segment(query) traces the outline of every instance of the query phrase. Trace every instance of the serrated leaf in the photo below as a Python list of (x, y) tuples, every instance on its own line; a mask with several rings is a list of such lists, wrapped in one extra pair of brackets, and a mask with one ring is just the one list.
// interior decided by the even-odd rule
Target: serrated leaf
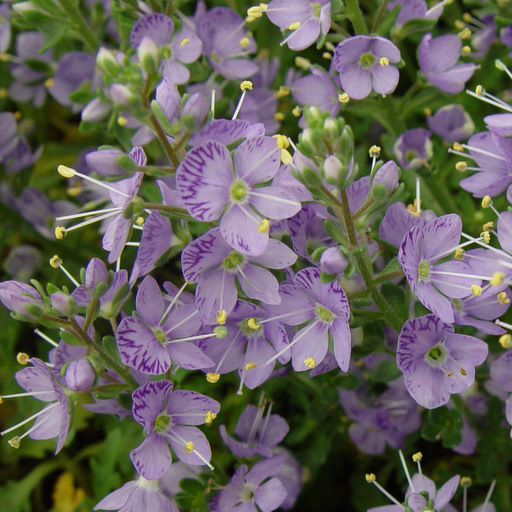
[(379, 363), (374, 371), (371, 376), (371, 381), (383, 383), (392, 381), (396, 379), (402, 375), (402, 373), (397, 366), (395, 360), (394, 359), (390, 360), (384, 360)]

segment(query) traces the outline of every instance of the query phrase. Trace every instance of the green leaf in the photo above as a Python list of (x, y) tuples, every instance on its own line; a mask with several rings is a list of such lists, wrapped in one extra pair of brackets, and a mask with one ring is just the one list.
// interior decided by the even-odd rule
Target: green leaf
[(175, 135), (176, 131), (176, 127), (171, 124), (167, 118), (165, 114), (156, 100), (152, 100), (151, 105), (151, 109), (157, 119), (159, 124), (167, 135)]
[(447, 430), (442, 436), (442, 443), (444, 447), (449, 448), (453, 448), (460, 444), (462, 440), (462, 435), (460, 430)]
[(186, 493), (191, 495), (195, 495), (199, 493), (204, 493), (204, 488), (201, 482), (195, 479), (191, 478), (186, 478), (179, 481), (179, 487)]
[(422, 426), (421, 431), (421, 435), (425, 440), (430, 441), (434, 441), (438, 440), (438, 437), (440, 430), (438, 427), (430, 423), (426, 423)]
[(348, 240), (342, 230), (340, 224), (332, 219), (328, 219), (324, 221), (324, 227), (328, 235), (334, 240), (345, 246), (349, 246)]
[(385, 267), (375, 278), (375, 280), (378, 280), (379, 278), (388, 274), (402, 271), (402, 267), (399, 262), (397, 257), (394, 257)]
[(39, 72), (50, 73), (52, 69), (50, 65), (38, 59), (32, 58), (25, 58), (24, 62), (31, 70)]
[(384, 360), (379, 363), (371, 376), (371, 380), (375, 382), (381, 382), (381, 383), (393, 381), (402, 375), (402, 373), (397, 366), (395, 360), (393, 359), (391, 360)]
[(128, 386), (124, 384), (113, 384), (100, 388), (102, 389), (96, 389), (93, 393), (96, 398), (103, 400), (114, 398), (118, 397), (120, 394), (128, 389)]
[(78, 90), (73, 92), (68, 95), (68, 99), (74, 103), (83, 104), (89, 103), (89, 102), (93, 100), (96, 96), (95, 94), (89, 91), (82, 90)]
[(103, 348), (107, 354), (109, 356), (115, 361), (120, 362), (120, 359), (116, 340), (114, 336), (105, 336), (102, 340), (102, 344)]
[(408, 308), (405, 299), (405, 294), (402, 288), (397, 285), (390, 283), (384, 283), (381, 287), (381, 292), (386, 301), (394, 312), (396, 313), (398, 317), (403, 323), (407, 320), (408, 316)]
[(61, 331), (60, 333), (60, 337), (61, 337), (63, 341), (69, 345), (76, 346), (82, 346), (86, 344), (83, 341), (69, 333), (68, 331)]

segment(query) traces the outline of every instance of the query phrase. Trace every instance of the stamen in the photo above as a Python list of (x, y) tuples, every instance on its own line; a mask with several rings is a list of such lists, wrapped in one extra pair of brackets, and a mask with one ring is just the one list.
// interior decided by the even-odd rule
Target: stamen
[[(54, 403), (47, 406), (33, 415), (14, 426), (7, 429), (2, 432), (0, 432), (0, 436), (3, 436), (8, 433), (11, 432), (28, 423), (42, 414), (60, 404), (58, 401)], [(34, 426), (26, 432), (21, 436), (19, 436), (19, 440), (20, 440), (31, 432), (36, 427)], [(31, 393), (28, 395), (33, 396), (37, 394), (51, 393), (47, 391), (43, 392)], [(8, 398), (13, 397), (16, 395), (6, 395), (2, 398)]]
[(245, 96), (246, 92), (251, 90), (253, 89), (253, 85), (251, 81), (243, 81), (240, 86), (242, 93), (239, 100), (238, 104), (232, 117), (232, 121), (236, 119), (242, 106)]
[(216, 373), (207, 373), (206, 375), (206, 379), (209, 383), (213, 384), (219, 381), (220, 377), (220, 374)]
[(65, 227), (61, 226), (57, 226), (54, 231), (54, 232), (56, 239), (60, 240), (64, 238), (65, 237), (67, 233)]
[(339, 94), (338, 97), (338, 101), (343, 104), (344, 104), (348, 103), (350, 99), (349, 95), (345, 92), (346, 93)]
[(389, 66), (389, 59), (386, 57), (381, 57), (379, 60), (379, 62), (382, 67)]
[(29, 355), (25, 353), (21, 352), (17, 354), (16, 359), (18, 363), (23, 365), (27, 365), (30, 359)]
[(460, 484), (463, 488), (463, 512), (467, 512), (467, 490), (471, 484), (472, 482), (470, 477), (462, 477), (460, 480)]
[(485, 499), (482, 507), (481, 512), (486, 512), (487, 506), (488, 505), (490, 500), (496, 484), (496, 480), (493, 480), (490, 487)]
[(402, 450), (399, 450), (399, 455), (404, 471), (405, 474), (409, 484), (410, 490), (414, 493), (416, 492), (413, 485), (408, 468), (406, 464)]
[(112, 207), (114, 208), (109, 208), (96, 210), (74, 214), (56, 217), (55, 220), (59, 221), (66, 220), (76, 219), (78, 218), (87, 217), (98, 214), (102, 214), (112, 212), (118, 212), (123, 209), (119, 207)]
[(421, 465), (421, 461), (423, 456), (421, 452), (418, 452), (412, 455), (412, 461), (417, 463), (418, 473), (420, 477), (420, 484), (424, 489), (423, 479), (423, 475)]
[[(159, 325), (161, 325), (164, 320), (167, 316), (174, 305), (175, 305), (179, 298), (181, 294), (189, 283), (186, 280), (185, 282), (172, 299), (169, 305), (164, 312), (158, 324)], [(186, 318), (189, 320), (190, 316)], [(169, 332), (171, 331), (167, 331), (167, 333)]]
[(211, 425), (213, 422), (213, 421), (217, 416), (216, 414), (211, 411), (207, 411), (205, 414), (205, 418), (204, 418), (206, 426), (207, 425)]
[(500, 59), (496, 59), (495, 62), (495, 67), (500, 70), (506, 72), (510, 79), (512, 79), (512, 73), (509, 69)]
[(376, 477), (375, 474), (371, 473), (366, 475), (366, 481), (376, 486), (379, 491), (387, 497), (390, 501), (394, 503), (402, 509), (405, 510), (405, 509), (402, 504), (387, 491), (376, 481)]
[(225, 310), (221, 310), (217, 313), (216, 318), (216, 322), (221, 325), (224, 325), (226, 321), (227, 317), (226, 311)]
[(497, 300), (498, 300), (500, 305), (504, 305), (510, 303), (510, 300), (507, 295), (506, 292), (501, 292), (497, 294)]
[(129, 195), (119, 190), (114, 187), (110, 186), (103, 182), (95, 179), (89, 176), (79, 172), (69, 167), (63, 165), (59, 165), (57, 169), (59, 173), (62, 177), (69, 178), (76, 176), (78, 176), (99, 186), (105, 188), (125, 197), (129, 198)]
[(60, 259), (58, 255), (54, 255), (49, 261), (50, 265), (54, 268), (59, 268), (69, 279), (76, 287), (79, 287), (80, 285), (69, 272), (65, 268), (62, 264), (62, 259)]
[(301, 24), (299, 21), (298, 21), (291, 23), (288, 27), (288, 28), (290, 31), (294, 31), (300, 28)]

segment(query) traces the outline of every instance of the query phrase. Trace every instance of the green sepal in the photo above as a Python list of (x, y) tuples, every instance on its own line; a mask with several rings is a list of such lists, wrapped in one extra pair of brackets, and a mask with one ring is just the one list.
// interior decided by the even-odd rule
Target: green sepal
[(124, 154), (125, 155), (121, 155), (116, 158), (116, 162), (123, 170), (131, 172), (135, 172), (139, 170), (139, 167), (133, 159), (129, 156)]
[(160, 125), (166, 134), (171, 136), (175, 135), (176, 131), (177, 131), (176, 127), (171, 124), (167, 118), (165, 114), (156, 100), (152, 100), (150, 106), (153, 113), (157, 119)]
[(96, 389), (93, 393), (95, 398), (104, 400), (118, 397), (122, 393), (130, 388), (125, 384), (113, 384), (100, 389)]
[(46, 294), (44, 290), (42, 285), (35, 279), (31, 279), (30, 282), (33, 285), (43, 298), (47, 295)]
[(329, 274), (325, 272), (321, 272), (320, 276), (319, 277), (320, 282), (325, 283), (323, 284), (328, 284), (332, 282), (336, 279), (337, 275), (338, 274)]
[(102, 345), (103, 349), (108, 356), (115, 361), (120, 362), (120, 358), (115, 337), (110, 335), (102, 337)]
[(311, 260), (315, 262), (319, 262), (323, 253), (324, 253), (327, 248), (328, 247), (322, 246), (324, 247), (319, 247), (314, 250), (310, 255)]
[(308, 168), (304, 168), (300, 174), (303, 182), (308, 189), (312, 191), (318, 191), (322, 186), (322, 182), (321, 178), (316, 171)]
[(60, 332), (60, 336), (65, 343), (69, 345), (76, 346), (84, 346), (85, 344), (83, 341), (72, 334), (69, 331), (63, 330)]
[(388, 359), (380, 362), (377, 366), (375, 370), (371, 375), (370, 379), (375, 382), (384, 383), (396, 380), (398, 378), (402, 375), (402, 373), (397, 366), (395, 359)]
[(346, 236), (343, 232), (339, 223), (331, 219), (326, 219), (324, 222), (324, 227), (328, 235), (334, 240), (346, 247), (350, 245), (348, 240)]
[(95, 94), (89, 91), (83, 90), (78, 90), (73, 92), (68, 95), (68, 98), (71, 102), (79, 104), (86, 104), (93, 100), (96, 96)]
[(26, 58), (25, 57), (24, 62), (31, 70), (38, 72), (48, 73), (48, 74), (52, 72), (52, 69), (50, 65), (45, 62), (42, 61), (34, 58)]
[(48, 295), (62, 291), (57, 287), (57, 286), (52, 283), (48, 283), (47, 286), (47, 291)]
[(94, 297), (96, 298), (100, 298), (106, 293), (109, 288), (109, 284), (104, 282), (99, 282), (96, 287), (94, 291)]

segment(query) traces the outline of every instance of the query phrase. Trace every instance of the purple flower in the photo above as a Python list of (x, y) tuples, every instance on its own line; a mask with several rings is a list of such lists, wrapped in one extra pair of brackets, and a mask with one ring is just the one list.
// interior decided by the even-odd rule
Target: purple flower
[(287, 44), (290, 49), (297, 51), (303, 50), (313, 44), (318, 38), (321, 32), (323, 37), (328, 33), (331, 23), (331, 3), (327, 0), (320, 0), (316, 3), (311, 0), (272, 0), (268, 5), (265, 11), (270, 21), (276, 25), (283, 31), (288, 29), (292, 32), (281, 42), (281, 45)]
[(273, 448), (281, 442), (289, 431), (288, 423), (281, 416), (274, 414), (270, 414), (270, 406), (267, 410), (267, 414), (265, 416), (265, 404), (261, 404), (257, 407), (253, 405), (249, 404), (239, 418), (235, 429), (235, 433), (242, 441), (238, 441), (228, 435), (225, 426), (221, 425), (219, 428), (221, 436), (224, 442), (233, 453), (238, 457), (251, 457), (255, 455), (261, 455), (265, 457), (271, 457)]
[(228, 483), (210, 502), (210, 512), (255, 512), (259, 510), (263, 512), (270, 512), (278, 508), (287, 497), (287, 491), (277, 476), (284, 462), (283, 456), (277, 455), (271, 458), (265, 459), (255, 464), (249, 471), (246, 465), (239, 466)]
[(427, 3), (423, 0), (393, 0), (387, 4), (387, 9), (392, 10), (396, 5), (400, 4), (400, 10), (395, 22), (395, 26), (401, 26), (408, 21), (418, 19), (430, 19), (435, 20), (442, 14), (443, 10), (442, 5), (434, 9), (427, 10)]
[(460, 54), (462, 43), (461, 38), (456, 35), (450, 34), (432, 38), (431, 33), (427, 33), (423, 37), (418, 48), (418, 57), (422, 73), (426, 76), (427, 81), (442, 91), (449, 93), (457, 93), (464, 89), (466, 81), (469, 80), (478, 66), (471, 63), (457, 64)]
[(427, 117), (427, 123), (430, 130), (441, 137), (449, 143), (465, 140), (473, 134), (474, 130), (474, 124), (471, 118), (461, 105), (453, 104), (446, 105), (437, 110), (435, 114)]
[(436, 263), (449, 255), (455, 250), (460, 240), (462, 225), (460, 217), (454, 213), (440, 217), (429, 222), (422, 228), (414, 227), (405, 235), (399, 250), (398, 258), (411, 289), (421, 303), (445, 322), (454, 323), (454, 318), (451, 303), (447, 297), (459, 299), (472, 295), (471, 285), (480, 286), (481, 280), (473, 276), (473, 268), (461, 261), (447, 261), (440, 263)]
[[(300, 270), (295, 276), (293, 284), (289, 283), (282, 284), (280, 288), (282, 300), (280, 305), (267, 308), (274, 314), (282, 316), (281, 321), (289, 325), (304, 325), (295, 335), (290, 344), (281, 351), (291, 349), (293, 367), (297, 372), (311, 369), (323, 361), (327, 354), (329, 341), (332, 340), (333, 351), (338, 365), (342, 371), (347, 371), (350, 362), (351, 342), (351, 336), (349, 326), (349, 306), (344, 292), (338, 281), (334, 281), (328, 284), (320, 281), (320, 270), (312, 267)], [(281, 355), (279, 352), (273, 359)]]
[(405, 169), (418, 169), (424, 166), (433, 154), (432, 145), (430, 138), (430, 132), (422, 128), (415, 128), (402, 133), (396, 140), (393, 146), (393, 151), (398, 161), (399, 165)]
[(14, 313), (23, 317), (29, 320), (38, 320), (47, 308), (39, 292), (31, 286), (25, 283), (14, 281), (5, 281), (0, 283), (0, 302), (8, 309)]
[(448, 402), (451, 394), (458, 393), (468, 388), (474, 382), (475, 374), (475, 366), (482, 364), (486, 359), (488, 352), (488, 347), (485, 342), (471, 336), (455, 334), (452, 326), (443, 322), (437, 316), (429, 314), (421, 317), (406, 321), (399, 335), (396, 356), (397, 366), (404, 374), (406, 388), (417, 403), (428, 409), (440, 407)]
[(243, 138), (260, 137), (264, 135), (265, 129), (261, 123), (251, 124), (248, 121), (239, 119), (230, 120), (222, 119), (213, 119), (201, 129), (192, 135), (189, 141), (189, 146), (199, 146), (208, 141), (213, 140), (225, 145), (229, 145)]
[(187, 83), (190, 77), (190, 73), (184, 64), (189, 64), (197, 60), (201, 54), (202, 46), (200, 39), (193, 31), (185, 27), (175, 34), (174, 22), (167, 15), (160, 13), (152, 13), (143, 16), (135, 23), (130, 36), (130, 41), (132, 48), (137, 49), (145, 37), (147, 37), (154, 41), (163, 51), (164, 57), (162, 61), (162, 72), (163, 76), (175, 84), (183, 84)]
[(333, 60), (333, 68), (339, 72), (342, 86), (346, 93), (353, 99), (362, 99), (369, 95), (372, 89), (376, 92), (383, 95), (392, 93), (398, 84), (399, 76), (398, 68), (389, 64), (399, 62), (401, 57), (398, 49), (391, 41), (379, 36), (370, 36), (360, 35), (347, 38), (338, 44)]
[(132, 395), (133, 405), (133, 418), (144, 427), (147, 437), (140, 446), (130, 452), (130, 457), (138, 473), (145, 478), (151, 480), (160, 478), (169, 468), (171, 461), (171, 456), (168, 445), (172, 448), (178, 458), (187, 464), (194, 465), (210, 465), (211, 451), (209, 443), (203, 433), (194, 426), (212, 422), (220, 409), (220, 404), (216, 401), (201, 394), (191, 391), (179, 390), (173, 391), (173, 384), (166, 380), (149, 383), (138, 388)]
[(267, 304), (279, 304), (278, 281), (266, 268), (279, 269), (289, 267), (295, 263), (297, 256), (283, 243), (270, 238), (267, 247), (260, 256), (247, 256), (233, 250), (223, 239), (219, 228), (214, 228), (187, 246), (182, 253), (182, 271), (186, 280), (193, 283), (198, 283), (196, 290), (196, 301), (203, 322), (208, 325), (215, 323), (217, 315), (225, 316), (230, 314), (235, 305), (238, 293), (235, 282), (237, 281), (247, 297), (259, 300)]
[(257, 186), (267, 182), (273, 178), (280, 166), (280, 151), (273, 137), (256, 137), (244, 141), (236, 150), (232, 158), (227, 147), (214, 141), (209, 141), (189, 151), (176, 171), (176, 186), (189, 213), (197, 219), (206, 222), (214, 221), (220, 218), (220, 230), (225, 241), (235, 250), (245, 255), (256, 256), (264, 252), (268, 244), (270, 224), (268, 218), (278, 220), (291, 217), (300, 210), (300, 203), (287, 191), (279, 187), (270, 185), (263, 187)]
[[(18, 447), (22, 438), (28, 435), (31, 439), (42, 440), (58, 437), (55, 453), (59, 452), (63, 447), (69, 428), (71, 416), (69, 410), (70, 406), (67, 394), (61, 386), (53, 373), (42, 360), (31, 357), (30, 362), (33, 366), (24, 368), (16, 373), (16, 381), (27, 393), (35, 398), (44, 402), (51, 402), (39, 412), (27, 420), (0, 433), (0, 435), (4, 435), (24, 424), (35, 417), (37, 418), (33, 426), (21, 436), (17, 436), (9, 441), (11, 446)], [(7, 399), (9, 396), (2, 397)]]
[(126, 483), (120, 488), (114, 491), (97, 503), (93, 510), (117, 510), (120, 512), (139, 512), (143, 510), (154, 512), (178, 512), (178, 509), (174, 503), (170, 501), (160, 488), (157, 480), (148, 480), (141, 476), (137, 480)]

